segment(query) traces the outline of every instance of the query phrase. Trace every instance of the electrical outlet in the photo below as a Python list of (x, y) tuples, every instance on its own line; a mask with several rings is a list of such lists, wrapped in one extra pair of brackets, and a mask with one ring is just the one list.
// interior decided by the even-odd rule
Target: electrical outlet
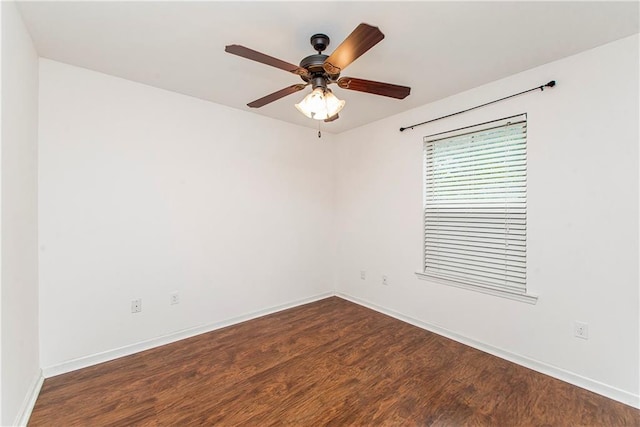
[(386, 286), (387, 285), (389, 285), (388, 277), (385, 275), (383, 275), (382, 278), (382, 284)]
[(360, 270), (360, 276), (361, 280), (366, 280), (366, 271), (362, 270), (361, 272)]
[(574, 336), (580, 338), (587, 340), (588, 338), (588, 324), (584, 322), (576, 321), (574, 323)]
[(179, 294), (178, 292), (174, 292), (170, 294), (170, 304), (173, 305), (177, 304), (180, 302), (179, 298)]
[(131, 301), (131, 312), (134, 313), (138, 313), (142, 311), (142, 300), (140, 299), (136, 299)]

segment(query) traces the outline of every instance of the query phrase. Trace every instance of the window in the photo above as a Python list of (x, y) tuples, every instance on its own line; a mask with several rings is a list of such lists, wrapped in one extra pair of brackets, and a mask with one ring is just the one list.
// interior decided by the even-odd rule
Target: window
[(451, 285), (534, 303), (537, 298), (526, 293), (526, 156), (527, 126), (526, 115), (521, 115), (424, 138), (424, 270), (418, 276)]

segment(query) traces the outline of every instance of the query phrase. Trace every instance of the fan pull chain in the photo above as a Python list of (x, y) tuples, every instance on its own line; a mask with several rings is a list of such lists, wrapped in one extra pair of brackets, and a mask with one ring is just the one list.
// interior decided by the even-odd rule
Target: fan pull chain
[(318, 138), (321, 138), (321, 131), (320, 129), (321, 121), (318, 121)]

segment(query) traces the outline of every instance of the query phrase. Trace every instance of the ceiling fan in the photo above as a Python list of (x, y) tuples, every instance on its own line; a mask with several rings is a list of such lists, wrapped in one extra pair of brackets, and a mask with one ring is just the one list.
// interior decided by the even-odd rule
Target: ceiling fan
[(399, 99), (403, 99), (410, 94), (410, 87), (350, 77), (340, 77), (340, 73), (350, 64), (378, 43), (384, 38), (384, 34), (376, 27), (361, 23), (338, 47), (331, 55), (325, 55), (321, 53), (328, 47), (330, 40), (326, 34), (315, 34), (310, 38), (310, 42), (317, 54), (310, 55), (302, 59), (299, 66), (275, 58), (240, 45), (229, 45), (224, 48), (226, 52), (281, 69), (300, 76), (304, 83), (295, 84), (272, 93), (247, 104), (250, 108), (258, 108), (291, 94), (296, 93), (311, 84), (313, 91), (295, 106), (301, 112), (310, 118), (327, 122), (336, 120), (345, 102), (335, 97), (327, 85), (336, 84), (343, 89), (352, 90)]

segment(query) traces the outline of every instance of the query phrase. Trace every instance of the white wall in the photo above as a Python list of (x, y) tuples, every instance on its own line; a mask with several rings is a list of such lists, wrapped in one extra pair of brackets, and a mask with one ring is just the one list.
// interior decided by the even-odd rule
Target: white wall
[[(640, 404), (638, 233), (638, 152), (639, 132), (638, 36), (633, 36), (469, 91), (337, 136), (336, 194), (338, 245), (337, 288), (338, 292), (456, 338), (636, 406)], [(532, 305), (420, 280), (413, 273), (422, 269), (422, 139), (425, 135), (525, 112), (528, 116), (528, 209), (527, 278), (529, 291), (540, 296), (537, 305)], [(553, 78), (559, 83), (556, 88), (530, 94), (402, 133), (397, 129), (544, 84)], [(588, 341), (573, 337), (574, 319), (589, 323)], [(383, 273), (389, 276), (390, 286), (380, 285)], [(367, 280), (360, 280), (360, 270), (367, 271)]]
[(20, 422), (40, 377), (38, 333), (37, 215), (37, 129), (38, 111), (38, 58), (30, 37), (13, 2), (2, 2), (2, 90), (1, 231), (1, 369), (2, 417), (0, 421), (1, 425), (12, 425)]
[[(315, 131), (46, 59), (40, 59), (39, 219), (40, 233), (40, 322), (42, 367), (48, 368), (187, 329), (212, 324), (333, 291), (332, 258), (334, 252), (333, 137), (327, 133), (319, 140)], [(142, 297), (142, 313), (130, 313), (130, 301)], [(180, 304), (169, 305), (169, 294), (174, 291), (180, 292)]]

